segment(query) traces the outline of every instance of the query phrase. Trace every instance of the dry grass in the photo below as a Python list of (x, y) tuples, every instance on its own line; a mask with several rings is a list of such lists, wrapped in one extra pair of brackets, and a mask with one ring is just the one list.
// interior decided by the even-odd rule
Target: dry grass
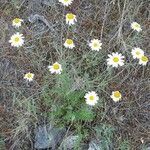
[[(92, 128), (102, 123), (110, 125), (115, 129), (112, 141), (113, 145), (113, 149), (122, 149), (127, 145), (127, 149), (140, 150), (150, 142), (149, 110), (150, 106), (149, 102), (150, 96), (149, 92), (150, 88), (149, 84), (150, 74), (149, 64), (145, 67), (140, 66), (132, 57), (130, 52), (133, 47), (138, 46), (142, 48), (149, 57), (149, 32), (150, 18), (148, 0), (74, 0), (73, 4), (69, 7), (65, 8), (57, 2), (53, 2), (49, 5), (41, 4), (40, 0), (34, 0), (30, 1), (26, 0), (1, 0), (0, 3), (0, 57), (0, 117), (1, 121), (0, 128), (1, 135), (6, 139), (6, 150), (10, 148), (28, 150), (33, 148), (33, 129), (39, 124), (47, 123), (50, 119), (57, 125), (57, 121), (61, 121), (62, 125), (66, 125), (63, 121), (58, 118), (51, 112), (54, 106), (62, 105), (59, 99), (63, 95), (59, 96), (53, 93), (62, 83), (63, 86), (62, 91), (73, 92), (80, 91), (85, 92), (91, 90), (96, 90), (101, 98), (100, 104), (92, 110), (96, 114), (94, 120), (88, 121), (66, 122), (72, 132), (77, 132), (80, 127), (85, 129), (83, 137), (87, 135), (82, 142), (87, 142), (97, 136)], [(19, 30), (24, 34), (26, 41), (24, 46), (18, 49), (11, 47), (8, 43), (9, 37), (16, 31), (11, 25), (11, 21), (16, 17), (24, 18), (24, 25)], [(106, 63), (107, 54), (117, 50), (126, 56), (126, 65), (118, 69), (108, 69)], [(58, 60), (63, 66), (66, 74), (61, 78), (57, 78), (49, 73), (47, 69), (48, 65), (53, 63)], [(103, 49), (99, 52), (92, 53), (87, 44), (93, 38), (100, 38), (103, 43)], [(65, 19), (64, 14), (71, 11), (77, 15), (78, 22), (74, 27), (70, 28), (65, 24)], [(119, 89), (123, 95), (123, 100), (118, 103), (113, 103), (110, 98), (111, 91)], [(77, 47), (73, 50), (68, 50), (63, 47), (63, 43), (67, 37), (73, 38)], [(138, 35), (130, 29), (130, 24), (133, 20), (139, 22), (142, 26), (143, 31)], [(34, 82), (28, 83), (23, 80), (23, 74), (29, 71), (33, 72), (35, 76)], [(35, 14), (43, 16), (34, 21), (32, 23), (27, 19)], [(7, 141), (12, 141), (9, 144)], [(105, 129), (98, 129), (102, 131)]]

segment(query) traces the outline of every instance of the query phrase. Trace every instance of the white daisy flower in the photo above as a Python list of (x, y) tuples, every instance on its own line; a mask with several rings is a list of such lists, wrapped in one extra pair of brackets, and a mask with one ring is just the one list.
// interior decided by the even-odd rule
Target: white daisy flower
[(57, 62), (55, 62), (52, 66), (48, 66), (49, 70), (53, 75), (53, 73), (60, 74), (61, 74), (62, 70), (61, 64), (60, 64)]
[(34, 74), (29, 72), (30, 73), (26, 73), (24, 76), (24, 79), (28, 80), (29, 82), (33, 80), (34, 76)]
[(92, 91), (87, 93), (86, 93), (84, 97), (86, 100), (86, 104), (93, 106), (96, 104), (99, 99), (99, 98), (96, 92)]
[(59, 0), (59, 2), (61, 2), (64, 6), (68, 6), (72, 4), (71, 3), (74, 1), (72, 0)]
[(16, 34), (12, 35), (9, 41), (10, 44), (11, 42), (11, 46), (18, 47), (22, 46), (24, 43), (24, 38), (22, 33), (21, 35), (18, 31)]
[(121, 53), (120, 55), (117, 51), (116, 53), (112, 53), (112, 55), (109, 54), (108, 56), (109, 58), (108, 57), (107, 62), (108, 66), (116, 67), (121, 66), (125, 65), (124, 64), (124, 59), (123, 61), (124, 57), (124, 55), (123, 57)]
[(65, 47), (68, 48), (72, 49), (76, 46), (75, 45), (72, 39), (67, 39), (64, 44)]
[(75, 24), (76, 20), (77, 21), (76, 17), (77, 16), (71, 13), (67, 13), (69, 14), (66, 14), (66, 24), (72, 25)]
[(21, 24), (23, 21), (23, 20), (19, 18), (15, 18), (12, 22), (12, 26), (17, 27), (17, 28), (21, 26)]
[(114, 100), (112, 101), (117, 102), (121, 100), (122, 96), (120, 92), (118, 91), (113, 91), (111, 96), (110, 97)]
[(100, 50), (102, 45), (101, 41), (97, 39), (95, 39), (91, 40), (91, 42), (89, 43), (89, 47), (90, 46), (92, 50), (97, 51), (99, 51)]
[(133, 48), (131, 52), (132, 55), (134, 59), (138, 58), (139, 59), (144, 55), (144, 51), (142, 49), (138, 48)]
[(142, 56), (139, 60), (139, 64), (142, 65), (146, 65), (148, 62), (149, 61), (147, 56)]
[(132, 24), (131, 22), (131, 27), (132, 29), (137, 31), (138, 32), (142, 31), (140, 24), (136, 23), (138, 22), (133, 22)]

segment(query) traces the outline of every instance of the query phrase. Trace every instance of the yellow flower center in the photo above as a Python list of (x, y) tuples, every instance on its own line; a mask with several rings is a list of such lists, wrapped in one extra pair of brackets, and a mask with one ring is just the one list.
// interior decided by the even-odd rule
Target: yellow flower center
[(32, 74), (30, 73), (28, 73), (27, 76), (27, 78), (32, 78)]
[(140, 55), (140, 52), (138, 51), (137, 50), (136, 55)]
[(53, 68), (56, 70), (58, 70), (60, 68), (59, 64), (53, 64)]
[(90, 96), (89, 98), (92, 102), (94, 100), (94, 96)]
[(73, 40), (69, 39), (68, 40), (67, 38), (66, 43), (69, 45), (73, 44)]
[(68, 2), (70, 0), (64, 0), (64, 2)]
[(70, 13), (68, 13), (66, 17), (68, 17), (66, 18), (70, 20), (74, 19), (74, 14)]
[(14, 40), (16, 41), (14, 42), (19, 42), (20, 38), (18, 37), (17, 36)]
[(115, 91), (114, 94), (115, 99), (116, 98), (120, 98), (121, 97), (121, 93), (119, 91)]
[(20, 21), (20, 19), (19, 18), (15, 18), (14, 21), (15, 23), (19, 23)]
[(94, 43), (93, 45), (94, 47), (98, 47), (98, 43)]
[(140, 25), (139, 24), (135, 24), (135, 28), (140, 28)]
[(148, 57), (144, 56), (142, 56), (141, 60), (144, 62), (148, 62)]
[(119, 58), (118, 57), (114, 57), (113, 60), (114, 62), (118, 62), (119, 60)]

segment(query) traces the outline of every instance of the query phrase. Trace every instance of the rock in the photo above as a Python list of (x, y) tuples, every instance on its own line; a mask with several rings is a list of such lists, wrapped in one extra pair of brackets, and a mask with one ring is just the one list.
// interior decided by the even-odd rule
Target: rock
[(102, 150), (102, 147), (100, 146), (100, 142), (99, 142), (95, 140), (94, 140), (89, 143), (89, 147), (88, 150)]
[(36, 129), (35, 134), (35, 141), (34, 148), (40, 150), (40, 149), (44, 149), (51, 148), (52, 150), (56, 150), (57, 147), (62, 141), (66, 131), (66, 129), (55, 128), (50, 126), (40, 126)]
[(113, 150), (114, 149), (112, 143), (110, 143), (105, 140), (101, 140), (103, 139), (99, 140), (93, 140), (89, 143), (89, 147), (88, 150), (105, 150), (103, 149), (109, 150)]
[(150, 146), (149, 146), (144, 150), (150, 150)]
[(66, 150), (66, 149), (69, 150), (73, 149), (74, 148), (76, 143), (78, 142), (79, 138), (79, 136), (77, 135), (75, 136), (70, 136), (66, 137), (63, 141), (62, 148)]
[(49, 23), (44, 16), (36, 14), (35, 15), (31, 14), (28, 18), (29, 22), (34, 23), (37, 21), (43, 21), (41, 22), (45, 23), (46, 26), (50, 27), (50, 24)]
[(33, 31), (33, 35), (35, 36), (40, 35), (50, 30), (52, 32), (56, 31), (54, 29), (55, 25), (48, 21), (44, 16), (37, 14), (32, 14), (28, 17), (28, 21), (33, 24), (32, 25), (30, 28), (31, 31)]

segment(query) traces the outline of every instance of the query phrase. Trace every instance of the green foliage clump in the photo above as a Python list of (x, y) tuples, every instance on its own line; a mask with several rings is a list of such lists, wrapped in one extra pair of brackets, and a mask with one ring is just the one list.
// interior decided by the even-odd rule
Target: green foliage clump
[(102, 124), (98, 126), (97, 126), (94, 128), (96, 132), (97, 138), (100, 139), (100, 145), (101, 149), (106, 150), (111, 148), (112, 147), (113, 147), (112, 143), (114, 135), (114, 131), (115, 131), (114, 127), (110, 126), (112, 125), (106, 124)]
[[(48, 88), (44, 91), (44, 95), (43, 96), (45, 102), (46, 100), (46, 104), (51, 107), (51, 111), (49, 113), (50, 118), (53, 118), (56, 124), (60, 126), (60, 125), (65, 126), (71, 123), (81, 123), (85, 121), (88, 122), (93, 121), (94, 117), (95, 117), (94, 113), (90, 107), (86, 104), (84, 99), (85, 91), (81, 90), (75, 90), (72, 88), (74, 83), (74, 81), (72, 77), (67, 73), (64, 73), (56, 77), (56, 83), (53, 87), (52, 89)], [(50, 94), (50, 95), (48, 94), (49, 92)]]
[(128, 140), (125, 140), (121, 142), (119, 146), (119, 150), (130, 150), (131, 149), (130, 144)]

